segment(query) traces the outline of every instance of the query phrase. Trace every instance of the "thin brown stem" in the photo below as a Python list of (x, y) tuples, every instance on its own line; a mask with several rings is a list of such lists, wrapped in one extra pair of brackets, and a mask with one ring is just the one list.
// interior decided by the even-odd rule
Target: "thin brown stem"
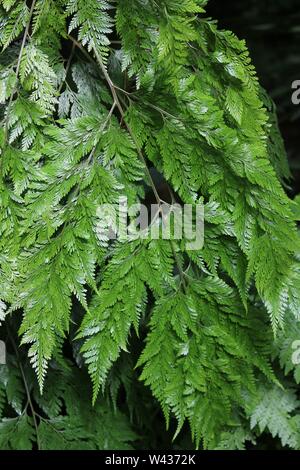
[(68, 73), (71, 65), (74, 54), (75, 49), (76, 47), (74, 43), (72, 45), (72, 49), (66, 66), (65, 73), (65, 78), (62, 82), (59, 88), (58, 89), (58, 93), (59, 95), (67, 78)]
[(107, 71), (99, 54), (95, 51), (96, 57), (102, 72), (110, 88), (112, 95), (120, 113), (124, 123), (134, 143), (140, 158), (144, 165), (145, 170), (151, 186), (156, 199), (159, 205), (161, 204), (161, 200), (152, 177), (146, 162), (146, 160), (139, 145), (133, 132), (130, 126), (126, 121), (125, 117), (125, 113), (121, 104), (118, 96), (116, 91), (117, 89), (113, 83)]
[[(114, 102), (118, 109), (120, 113), (122, 119), (134, 143), (141, 161), (142, 161), (156, 200), (160, 209), (161, 209), (162, 205), (162, 201), (157, 190), (155, 183), (148, 167), (147, 162), (139, 145), (133, 131), (130, 126), (126, 121), (125, 117), (125, 113), (117, 93), (117, 90), (124, 91), (115, 85), (109, 75), (105, 67), (101, 57), (98, 52), (94, 48), (94, 53), (102, 73), (110, 89)], [(174, 241), (172, 239), (171, 244), (173, 254), (179, 273), (181, 280), (181, 282), (185, 290), (187, 286), (185, 276), (178, 258)], [(69, 35), (70, 41), (71, 39), (80, 50), (84, 51), (83, 47), (76, 39)], [(129, 94), (126, 92), (127, 96)]]
[(37, 419), (36, 419), (38, 415), (35, 411), (32, 401), (30, 392), (25, 373), (22, 365), (17, 347), (9, 326), (8, 327), (8, 324), (6, 325), (9, 338), (17, 357), (19, 367), (24, 385), (25, 390), (27, 398), (27, 401), (31, 411), (35, 429), (36, 433), (37, 445), (39, 451), (41, 448), (39, 435)]
[(186, 278), (185, 277), (185, 273), (182, 268), (180, 261), (177, 254), (175, 245), (174, 240), (171, 240), (171, 246), (174, 258), (178, 269), (182, 285), (183, 285), (185, 292), (187, 288)]
[(69, 35), (67, 35), (67, 36), (83, 54), (87, 59), (95, 65), (97, 65), (96, 61), (91, 56), (84, 48), (81, 44), (81, 43), (76, 40), (73, 36)]
[[(94, 50), (95, 55), (98, 63), (106, 81), (109, 87), (113, 98), (124, 122), (127, 129), (135, 145), (140, 158), (144, 164), (145, 169), (149, 182), (151, 186), (156, 199), (159, 205), (161, 202), (161, 200), (158, 193), (150, 172), (147, 165), (146, 160), (141, 150), (134, 134), (131, 128), (125, 119), (125, 113), (121, 104), (116, 90), (120, 88), (115, 86), (110, 77), (106, 69), (100, 56), (96, 50)], [(74, 38), (71, 35), (70, 38), (76, 45), (80, 50), (84, 50), (83, 46)]]

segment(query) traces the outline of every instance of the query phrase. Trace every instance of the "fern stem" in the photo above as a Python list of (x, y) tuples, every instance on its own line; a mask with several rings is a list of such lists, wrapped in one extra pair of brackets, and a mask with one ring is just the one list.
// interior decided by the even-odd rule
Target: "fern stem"
[[(18, 58), (16, 70), (16, 77), (18, 81), (18, 78), (23, 52), (25, 47), (26, 41), (29, 31), (30, 25), (34, 10), (36, 2), (36, 0), (33, 0), (30, 10), (29, 14), (29, 18), (27, 23), (25, 29)], [(8, 128), (10, 112), (11, 107), (13, 99), (13, 97), (17, 89), (17, 80), (13, 90), (12, 91), (7, 108), (6, 116), (5, 121), (5, 126), (4, 143), (3, 148), (5, 148), (8, 138)]]
[(159, 205), (161, 204), (161, 200), (150, 172), (147, 165), (146, 160), (131, 128), (125, 119), (125, 113), (121, 104), (118, 96), (116, 90), (117, 89), (113, 83), (106, 69), (100, 56), (96, 50), (95, 54), (98, 61), (101, 69), (106, 80), (110, 88), (113, 97), (115, 101), (123, 120), (128, 131), (135, 145), (138, 152), (139, 156), (143, 163), (147, 175), (153, 191), (156, 199)]
[[(156, 199), (160, 208), (162, 200), (159, 195), (155, 184), (148, 167), (146, 160), (131, 128), (125, 119), (125, 114), (122, 106), (119, 100), (119, 98), (116, 92), (116, 88), (111, 79), (107, 71), (99, 54), (95, 50), (95, 54), (105, 78), (111, 90), (112, 95), (114, 99), (119, 110), (126, 127), (133, 140), (138, 152), (141, 159), (143, 163)], [(174, 257), (184, 289), (185, 291), (187, 287), (185, 277), (179, 260), (176, 251), (175, 245), (173, 240), (171, 240), (171, 245)]]
[[(143, 164), (155, 197), (159, 207), (161, 208), (162, 201), (160, 197), (155, 184), (148, 167), (146, 160), (133, 132), (129, 124), (126, 122), (124, 109), (121, 104), (116, 90), (124, 91), (126, 95), (130, 94), (116, 86), (114, 84), (110, 77), (98, 52), (94, 49), (95, 56), (106, 81), (110, 89), (114, 102), (117, 107), (119, 111), (123, 121), (134, 143), (140, 158)], [(184, 290), (187, 288), (185, 276), (176, 252), (176, 249), (172, 240), (171, 241), (171, 245), (174, 259), (178, 268), (179, 273)], [(81, 50), (84, 50), (83, 46), (74, 38), (70, 34), (69, 36), (70, 40)]]
[(185, 272), (183, 270), (179, 259), (176, 251), (176, 247), (174, 241), (175, 240), (171, 240), (171, 246), (174, 258), (179, 272), (179, 275), (185, 292), (187, 289), (187, 285), (185, 276)]
[[(161, 205), (161, 200), (150, 172), (147, 165), (146, 160), (131, 128), (125, 119), (125, 113), (121, 104), (118, 96), (116, 90), (120, 88), (115, 86), (110, 77), (108, 73), (98, 52), (94, 48), (94, 52), (98, 63), (106, 81), (111, 91), (112, 96), (120, 113), (122, 118), (129, 133), (135, 145), (140, 158), (143, 162), (148, 179), (158, 204)], [(74, 38), (70, 34), (69, 37), (75, 44), (80, 50), (84, 50), (83, 46)]]
[(62, 89), (64, 84), (66, 81), (69, 70), (71, 65), (75, 50), (75, 45), (73, 42), (72, 47), (72, 49), (69, 57), (68, 60), (65, 71), (65, 78), (62, 82), (58, 89), (58, 94), (60, 95)]

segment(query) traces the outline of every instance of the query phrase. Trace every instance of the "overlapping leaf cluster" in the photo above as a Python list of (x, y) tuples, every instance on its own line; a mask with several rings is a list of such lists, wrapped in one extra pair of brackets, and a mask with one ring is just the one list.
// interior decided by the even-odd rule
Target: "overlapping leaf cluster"
[[(10, 448), (82, 448), (115, 448), (135, 439), (122, 415), (117, 411), (111, 436), (105, 422), (111, 423), (112, 410), (103, 404), (103, 392), (112, 386), (111, 372), (124, 355), (130, 364), (132, 337), (140, 334), (139, 350), (145, 336), (146, 344), (136, 364), (142, 379), (158, 401), (168, 422), (174, 415), (178, 421), (176, 435), (188, 420), (195, 443), (206, 448), (242, 448), (245, 442), (266, 429), (292, 448), (299, 448), (299, 419), (293, 416), (299, 405), (290, 384), (284, 392), (271, 367), (273, 336), (293, 314), (299, 317), (300, 299), (299, 239), (296, 228), (295, 205), (287, 198), (281, 183), (288, 175), (284, 151), (270, 101), (261, 89), (244, 43), (229, 32), (220, 30), (215, 22), (205, 17), (206, 0), (31, 0), (2, 0), (0, 4), (0, 150), (0, 250), (0, 321), (23, 318), (18, 332), (37, 377), (40, 390), (26, 386), (28, 403), (19, 393), (17, 372), (4, 370), (1, 381), (4, 409), (14, 408), (0, 426), (1, 445)], [(190, 251), (186, 240), (159, 240), (109, 241), (99, 233), (99, 205), (118, 203), (121, 194), (131, 203), (142, 202), (152, 192), (158, 204), (162, 204), (154, 170), (163, 175), (171, 193), (181, 203), (205, 205), (205, 244), (202, 250)], [(76, 367), (58, 372), (52, 362), (58, 349), (62, 354), (64, 338), (72, 336), (78, 366), (88, 369), (92, 380), (97, 419), (91, 430), (89, 416), (92, 412), (77, 390), (81, 380)], [(51, 383), (59, 372), (67, 390), (62, 397)], [(292, 367), (280, 347), (277, 352), (289, 373)], [(42, 410), (41, 415), (28, 407), (33, 399)], [(81, 429), (75, 440), (72, 430)], [(63, 439), (57, 440), (51, 426)]]

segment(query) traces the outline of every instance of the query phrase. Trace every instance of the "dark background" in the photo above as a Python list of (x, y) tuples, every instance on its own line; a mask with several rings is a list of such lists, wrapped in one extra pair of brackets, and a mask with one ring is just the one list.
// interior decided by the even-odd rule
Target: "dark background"
[(277, 106), (280, 126), (285, 142), (293, 177), (291, 184), (291, 196), (300, 193), (300, 105), (296, 106), (292, 103), (291, 98), (293, 91), (291, 85), (294, 80), (300, 80), (300, 0), (209, 0), (206, 10), (209, 16), (219, 20), (219, 27), (233, 31), (240, 38), (246, 40), (249, 49), (261, 83), (273, 98)]

